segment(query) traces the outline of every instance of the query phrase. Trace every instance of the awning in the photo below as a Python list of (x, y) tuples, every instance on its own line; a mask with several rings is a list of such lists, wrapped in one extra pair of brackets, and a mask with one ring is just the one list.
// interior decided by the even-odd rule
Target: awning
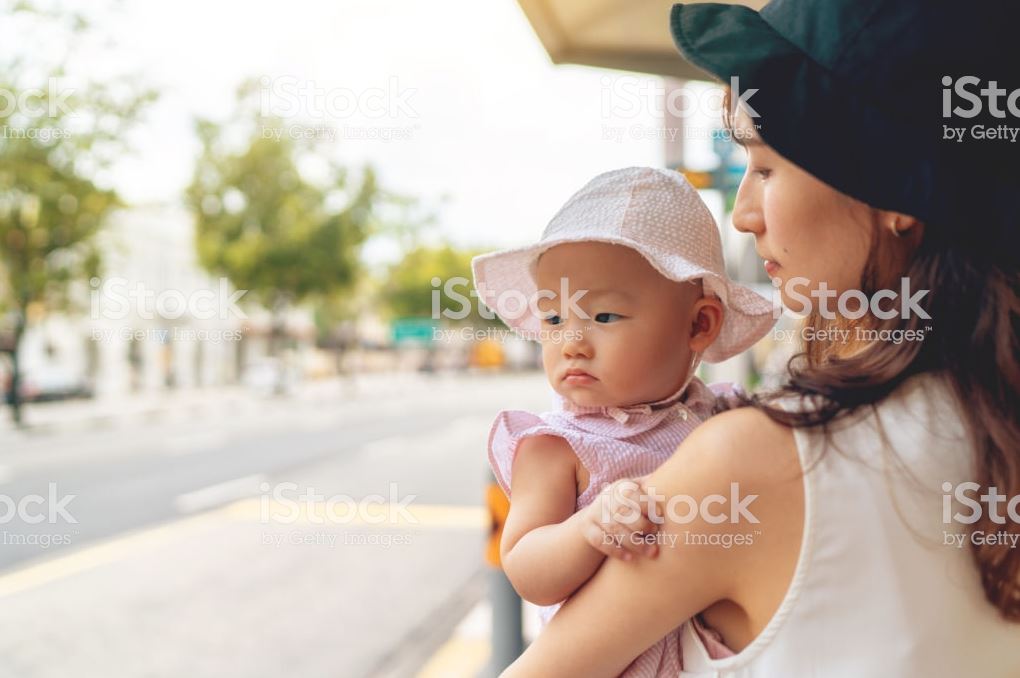
[[(668, 22), (672, 0), (517, 0), (554, 64), (578, 64), (668, 76), (684, 79), (707, 79), (706, 74), (689, 64), (679, 55), (670, 36)], [(767, 0), (745, 0), (728, 4), (741, 4), (760, 10)]]

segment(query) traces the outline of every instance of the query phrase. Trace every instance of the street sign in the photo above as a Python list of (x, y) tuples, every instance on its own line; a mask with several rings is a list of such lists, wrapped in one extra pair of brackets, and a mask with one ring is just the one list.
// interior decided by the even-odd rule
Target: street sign
[(435, 321), (430, 318), (413, 317), (396, 319), (391, 324), (391, 339), (395, 344), (406, 343), (418, 343), (427, 344), (433, 340), (433, 331), (435, 327)]

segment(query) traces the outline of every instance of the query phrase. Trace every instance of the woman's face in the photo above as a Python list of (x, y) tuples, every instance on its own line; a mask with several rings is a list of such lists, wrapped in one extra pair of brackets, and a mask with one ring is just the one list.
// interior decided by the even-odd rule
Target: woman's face
[[(803, 302), (790, 292), (806, 297), (814, 290), (827, 289), (839, 292), (859, 288), (869, 251), (874, 213), (870, 207), (832, 188), (785, 159), (762, 142), (755, 132), (750, 119), (742, 109), (733, 120), (747, 151), (747, 169), (737, 193), (733, 214), (733, 224), (737, 230), (754, 235), (758, 254), (765, 260), (766, 272), (780, 288), (784, 306), (797, 313), (806, 311)], [(835, 298), (826, 303), (831, 310), (835, 308)]]

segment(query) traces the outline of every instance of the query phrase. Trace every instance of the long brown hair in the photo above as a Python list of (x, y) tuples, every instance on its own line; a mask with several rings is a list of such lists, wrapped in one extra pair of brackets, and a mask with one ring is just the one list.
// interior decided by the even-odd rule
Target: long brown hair
[[(980, 238), (980, 225), (969, 230), (971, 242), (956, 242), (945, 229), (923, 228), (918, 236), (899, 238), (876, 224), (871, 233), (870, 255), (859, 286), (866, 296), (893, 285), (902, 276), (908, 278), (912, 290), (930, 290), (919, 302), (931, 319), (924, 319), (915, 314), (883, 320), (869, 314), (853, 324), (879, 330), (922, 331), (923, 341), (877, 341), (848, 347), (820, 341), (809, 342), (788, 364), (788, 381), (780, 389), (747, 397), (746, 403), (755, 406), (777, 422), (793, 427), (826, 427), (830, 422), (863, 408), (873, 408), (905, 380), (919, 373), (936, 372), (946, 375), (955, 393), (972, 442), (976, 480), (983, 490), (992, 487), (1009, 497), (1020, 494), (1020, 270), (993, 264), (973, 241)], [(1020, 549), (990, 539), (978, 545), (971, 539), (972, 554), (979, 570), (986, 597), (1009, 621), (1020, 621)], [(1005, 526), (992, 523), (987, 509), (972, 529), (1020, 534), (1020, 525), (1007, 519)], [(779, 407), (775, 399), (792, 395), (811, 402), (813, 407), (790, 412)], [(822, 319), (817, 313), (806, 318), (807, 325), (820, 328), (850, 321)], [(732, 131), (733, 116), (726, 114), (723, 122)], [(731, 114), (728, 91), (724, 110)]]

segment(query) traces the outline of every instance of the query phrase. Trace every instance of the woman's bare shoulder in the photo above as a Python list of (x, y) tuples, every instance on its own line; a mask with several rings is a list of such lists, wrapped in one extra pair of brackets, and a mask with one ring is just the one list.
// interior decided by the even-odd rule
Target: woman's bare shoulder
[(696, 428), (681, 444), (673, 455), (653, 475), (659, 480), (681, 489), (692, 478), (713, 479), (715, 485), (736, 482), (752, 487), (796, 480), (801, 468), (792, 428), (775, 421), (762, 411), (752, 407), (742, 407), (715, 415)]

